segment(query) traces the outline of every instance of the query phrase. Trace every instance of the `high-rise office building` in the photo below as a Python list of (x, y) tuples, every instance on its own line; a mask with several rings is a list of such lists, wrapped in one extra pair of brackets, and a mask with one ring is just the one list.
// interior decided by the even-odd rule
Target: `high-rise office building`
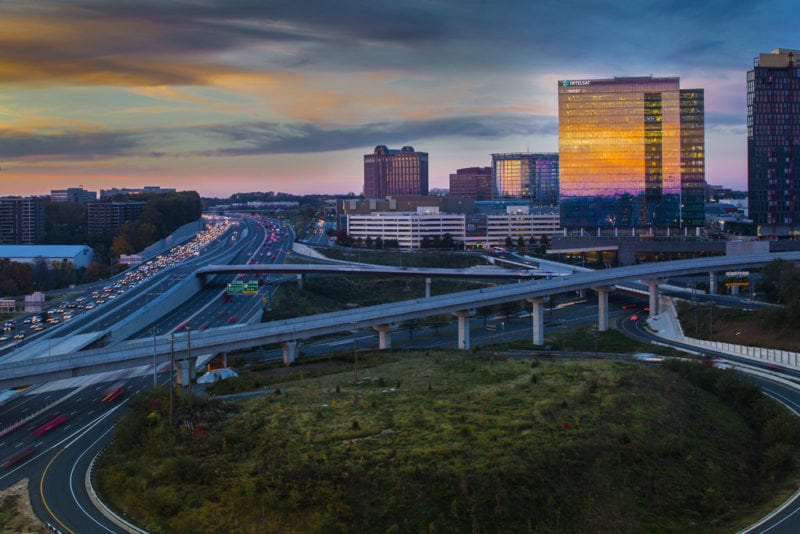
[(704, 91), (700, 89), (680, 89), (678, 77), (657, 78), (645, 77), (559, 81), (559, 136), (561, 225), (566, 228), (695, 228), (704, 225), (703, 203), (705, 186), (704, 112)]
[(383, 198), (389, 195), (428, 195), (428, 152), (415, 152), (413, 147), (405, 146), (400, 149), (389, 149), (384, 145), (375, 146), (374, 153), (364, 155), (364, 198)]
[(0, 202), (0, 244), (32, 245), (37, 243), (43, 236), (45, 223), (44, 203), (45, 197), (1, 197)]
[(783, 236), (796, 235), (800, 228), (800, 137), (800, 50), (775, 49), (770, 54), (762, 53), (754, 62), (754, 69), (747, 72), (747, 135), (748, 157), (748, 215), (758, 227), (760, 235)]
[(458, 196), (480, 201), (492, 200), (492, 167), (471, 167), (467, 168), (457, 169), (456, 173), (449, 176), (449, 194), (453, 196)]
[(559, 154), (553, 153), (500, 153), (492, 154), (493, 200), (524, 199), (535, 205), (554, 205), (558, 203), (559, 193)]

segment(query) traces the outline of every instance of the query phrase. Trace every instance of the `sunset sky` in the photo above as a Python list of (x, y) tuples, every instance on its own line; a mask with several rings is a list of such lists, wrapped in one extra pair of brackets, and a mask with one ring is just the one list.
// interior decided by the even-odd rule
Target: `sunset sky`
[(493, 152), (558, 151), (557, 80), (651, 75), (681, 77), (681, 88), (705, 88), (706, 109), (707, 182), (746, 190), (746, 74), (756, 56), (776, 48), (800, 48), (796, 0), (616, 0), (420, 0), (416, 1), (192, 0), (1, 0), (0, 5), (0, 195), (48, 194), (51, 189), (81, 186), (91, 190), (152, 185), (198, 191), (201, 195), (225, 197), (237, 192), (360, 193), (363, 185), (363, 157), (381, 143), (395, 149), (407, 144), (430, 155), (430, 187), (448, 187), (448, 175), (461, 167), (490, 165)]

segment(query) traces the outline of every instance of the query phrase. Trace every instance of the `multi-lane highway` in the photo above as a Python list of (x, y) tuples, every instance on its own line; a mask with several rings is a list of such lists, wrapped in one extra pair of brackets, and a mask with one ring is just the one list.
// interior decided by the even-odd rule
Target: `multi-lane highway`
[[(37, 515), (60, 532), (122, 532), (121, 527), (98, 511), (86, 486), (87, 466), (111, 438), (113, 427), (130, 395), (153, 384), (154, 379), (168, 380), (168, 364), (159, 362), (155, 372), (152, 365), (100, 374), (35, 386), (23, 391), (6, 391), (0, 394), (0, 489), (4, 489), (24, 478), (28, 479), (32, 504)], [(62, 301), (47, 308), (46, 313), (19, 319), (14, 326), (16, 333), (26, 333), (21, 338), (5, 345), (0, 353), (0, 361), (54, 357), (64, 345), (93, 331), (106, 331), (133, 314), (158, 306), (158, 298), (187, 277), (200, 266), (209, 263), (267, 263), (282, 261), (292, 242), (291, 231), (267, 220), (248, 217), (243, 219), (214, 221), (194, 239), (161, 254), (111, 280), (81, 288)], [(161, 314), (136, 335), (147, 336), (191, 328), (199, 329), (260, 319), (262, 300), (268, 288), (274, 289), (265, 278), (257, 295), (225, 295), (226, 284), (236, 276), (220, 277), (169, 313)], [(40, 324), (34, 317), (45, 319)]]

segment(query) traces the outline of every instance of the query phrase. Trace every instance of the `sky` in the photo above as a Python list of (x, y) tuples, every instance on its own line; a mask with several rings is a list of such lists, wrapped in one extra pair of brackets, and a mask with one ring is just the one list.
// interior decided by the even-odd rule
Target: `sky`
[(746, 191), (746, 75), (757, 55), (778, 48), (800, 48), (796, 0), (393, 0), (0, 0), (0, 195), (48, 195), (51, 189), (82, 186), (90, 190), (152, 185), (197, 191), (205, 197), (227, 197), (234, 193), (258, 191), (341, 194), (363, 191), (363, 156), (381, 144), (395, 149), (408, 145), (430, 155), (429, 187), (448, 188), (449, 175), (459, 168), (491, 165), (491, 153), (558, 151), (557, 80), (609, 78), (617, 76), (678, 76), (683, 88), (704, 88), (706, 107), (706, 182)]

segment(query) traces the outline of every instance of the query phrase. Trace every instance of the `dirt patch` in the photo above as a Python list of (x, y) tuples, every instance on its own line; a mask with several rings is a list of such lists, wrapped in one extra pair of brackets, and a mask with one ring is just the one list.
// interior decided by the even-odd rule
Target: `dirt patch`
[(0, 531), (4, 533), (30, 533), (43, 534), (49, 532), (47, 526), (40, 522), (33, 512), (29, 499), (28, 486), (28, 479), (26, 478), (0, 493)]

